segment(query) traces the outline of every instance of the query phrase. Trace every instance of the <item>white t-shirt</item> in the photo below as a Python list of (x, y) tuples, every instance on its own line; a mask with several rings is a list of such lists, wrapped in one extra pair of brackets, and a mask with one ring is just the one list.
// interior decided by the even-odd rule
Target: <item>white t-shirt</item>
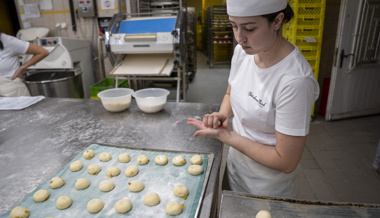
[(20, 67), (19, 56), (25, 54), (29, 46), (29, 42), (23, 41), (11, 36), (1, 33), (0, 37), (3, 44), (4, 49), (0, 50), (0, 77), (12, 77), (18, 68)]
[[(262, 69), (257, 66), (252, 55), (248, 55), (242, 50), (241, 46), (237, 45), (234, 52), (229, 80), (231, 87), (230, 100), (234, 115), (233, 126), (235, 132), (254, 141), (270, 146), (276, 146), (276, 131), (293, 136), (304, 136), (308, 134), (313, 104), (319, 95), (319, 85), (308, 62), (296, 46), (294, 50), (280, 62), (270, 68)], [(268, 168), (254, 161), (235, 149), (231, 147), (228, 159), (228, 169), (230, 185), (233, 191), (247, 192), (258, 195), (284, 197), (292, 197), (296, 195), (298, 169), (288, 174)]]

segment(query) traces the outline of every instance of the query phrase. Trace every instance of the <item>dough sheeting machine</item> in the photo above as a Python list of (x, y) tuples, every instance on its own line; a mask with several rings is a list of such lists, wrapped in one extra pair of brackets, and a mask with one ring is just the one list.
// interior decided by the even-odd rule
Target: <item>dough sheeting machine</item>
[(142, 80), (159, 81), (177, 81), (177, 86), (176, 100), (178, 103), (180, 99), (181, 87), (182, 86), (183, 101), (186, 101), (186, 94), (187, 84), (185, 68), (187, 56), (186, 35), (187, 28), (186, 21), (186, 12), (180, 8), (176, 13), (162, 13), (158, 12), (152, 13), (137, 13), (138, 17), (134, 14), (125, 14), (119, 13), (114, 15), (105, 33), (105, 44), (108, 56), (114, 68), (109, 74), (116, 77), (116, 84), (120, 77), (127, 77), (130, 85), (132, 81)]

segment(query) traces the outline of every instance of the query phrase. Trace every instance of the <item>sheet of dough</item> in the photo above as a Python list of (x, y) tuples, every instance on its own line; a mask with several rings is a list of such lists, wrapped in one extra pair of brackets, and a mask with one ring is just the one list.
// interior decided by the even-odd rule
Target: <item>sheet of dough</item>
[(174, 58), (173, 54), (169, 53), (170, 54), (128, 54), (125, 58), (122, 63), (121, 63), (111, 71), (110, 75), (126, 75), (133, 76), (131, 75), (140, 76), (170, 76), (173, 68), (174, 64), (173, 65)]

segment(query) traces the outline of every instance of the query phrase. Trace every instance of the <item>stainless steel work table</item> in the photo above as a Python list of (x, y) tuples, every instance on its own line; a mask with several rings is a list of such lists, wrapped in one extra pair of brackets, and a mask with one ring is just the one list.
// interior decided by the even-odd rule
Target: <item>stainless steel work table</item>
[(276, 198), (257, 196), (225, 190), (222, 194), (219, 217), (222, 218), (229, 218), (233, 217), (236, 218), (255, 217), (258, 212), (262, 210), (269, 211), (273, 217), (289, 217), (293, 218), (298, 217), (332, 217), (337, 218), (380, 217), (380, 205), (351, 203), (337, 202), (328, 202), (306, 201), (292, 199)]
[(205, 137), (193, 137), (196, 128), (186, 124), (187, 118), (200, 116), (218, 110), (219, 106), (197, 103), (180, 103), (168, 102), (160, 113), (152, 114), (147, 114), (140, 111), (134, 100), (126, 111), (118, 113), (111, 113), (105, 110), (99, 100), (85, 99), (47, 98), (23, 110), (13, 111), (0, 111), (0, 215), (5, 213), (42, 183), (48, 179), (69, 162), (80, 152), (92, 143), (98, 143), (143, 148), (214, 153), (214, 158), (199, 217), (210, 217), (216, 210), (219, 171), (223, 148), (221, 141)]

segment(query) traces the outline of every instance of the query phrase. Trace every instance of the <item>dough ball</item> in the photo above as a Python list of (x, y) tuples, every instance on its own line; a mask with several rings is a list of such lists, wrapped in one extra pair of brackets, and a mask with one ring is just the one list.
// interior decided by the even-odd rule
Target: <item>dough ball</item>
[(111, 178), (119, 175), (120, 174), (120, 170), (119, 168), (115, 166), (112, 166), (108, 168), (106, 172), (107, 176), (109, 176)]
[(61, 210), (65, 209), (71, 206), (72, 202), (72, 199), (68, 196), (61, 196), (57, 199), (56, 203), (56, 207)]
[(104, 180), (100, 182), (99, 185), (99, 189), (104, 192), (107, 192), (113, 190), (115, 186), (113, 182), (110, 180)]
[(172, 163), (177, 166), (181, 166), (185, 164), (186, 162), (187, 161), (183, 158), (184, 157), (180, 155), (178, 156), (177, 156), (172, 159)]
[(145, 186), (144, 185), (140, 180), (135, 180), (130, 183), (128, 183), (129, 185), (129, 190), (133, 192), (138, 192), (144, 189)]
[(200, 155), (196, 155), (194, 156), (190, 159), (190, 163), (193, 165), (199, 165), (203, 163), (202, 157)]
[(137, 159), (137, 163), (140, 165), (144, 165), (148, 163), (150, 161), (148, 157), (145, 155), (140, 155)]
[(34, 201), (37, 202), (41, 202), (45, 201), (49, 198), (50, 194), (49, 191), (45, 190), (46, 189), (41, 189), (34, 193), (33, 198)]
[(200, 165), (192, 165), (188, 167), (188, 172), (193, 175), (198, 175), (202, 173), (203, 171), (203, 167)]
[(126, 199), (122, 199), (118, 201), (115, 204), (115, 211), (118, 213), (125, 213), (132, 209), (132, 204), (131, 204), (130, 200)]
[(23, 207), (20, 206), (13, 208), (10, 214), (10, 218), (25, 218), (29, 217), (30, 211)]
[(104, 152), (99, 155), (99, 160), (103, 162), (106, 162), (112, 159), (112, 158), (111, 154), (107, 153), (108, 152)]
[(91, 150), (87, 150), (83, 153), (83, 157), (87, 159), (91, 160), (95, 155), (94, 151), (90, 149)]
[(53, 177), (50, 182), (50, 187), (54, 189), (62, 187), (65, 183), (65, 180), (61, 178), (57, 177)]
[(70, 170), (74, 172), (81, 170), (83, 167), (83, 165), (81, 161), (78, 160), (73, 162), (70, 164)]
[(153, 192), (151, 192), (144, 195), (144, 204), (148, 206), (154, 206), (159, 204), (160, 202), (160, 198), (158, 194)]
[(183, 197), (181, 198), (187, 199), (187, 196), (189, 192), (188, 193), (188, 188), (186, 186), (182, 185), (178, 185), (174, 187), (173, 191), (174, 195), (178, 196), (179, 197)]
[(272, 218), (271, 213), (265, 210), (262, 210), (260, 211), (256, 214), (256, 218)]
[(166, 155), (159, 155), (155, 157), (155, 163), (159, 165), (163, 165), (167, 164), (168, 160), (168, 159)]
[(85, 189), (90, 186), (90, 181), (88, 179), (84, 178), (80, 178), (76, 180), (75, 181), (75, 187), (77, 190), (81, 190)]
[(165, 208), (165, 212), (169, 215), (177, 215), (181, 213), (182, 211), (182, 207), (183, 209), (184, 204), (180, 204), (180, 203), (176, 201), (172, 201), (168, 203)]
[(99, 165), (95, 164), (92, 164), (88, 166), (87, 171), (88, 173), (92, 175), (96, 175), (101, 171), (101, 167)]
[(125, 175), (129, 177), (133, 177), (133, 176), (137, 175), (137, 174), (139, 171), (137, 167), (133, 165), (132, 165), (128, 167), (127, 168), (125, 171)]
[(120, 155), (119, 154), (118, 160), (123, 163), (126, 163), (130, 161), (130, 159), (131, 159), (129, 154), (128, 153), (124, 153)]
[(94, 199), (90, 200), (87, 204), (87, 208), (88, 212), (93, 213), (97, 213), (103, 209), (104, 205), (103, 201), (99, 199)]

